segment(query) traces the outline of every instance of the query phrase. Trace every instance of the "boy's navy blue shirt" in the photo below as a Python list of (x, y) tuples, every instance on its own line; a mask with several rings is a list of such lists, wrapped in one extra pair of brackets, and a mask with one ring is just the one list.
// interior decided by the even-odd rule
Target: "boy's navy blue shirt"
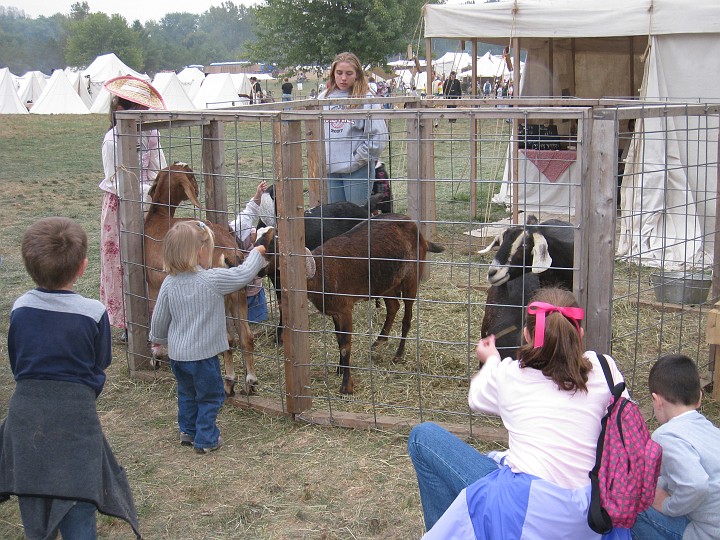
[(86, 298), (72, 291), (52, 291), (38, 288), (27, 292), (16, 300), (11, 311), (8, 339), (8, 349), (11, 368), (16, 380), (27, 379), (75, 382), (90, 386), (98, 396), (102, 390), (106, 377), (104, 371), (111, 363), (111, 334), (108, 316), (104, 305), (96, 300)]

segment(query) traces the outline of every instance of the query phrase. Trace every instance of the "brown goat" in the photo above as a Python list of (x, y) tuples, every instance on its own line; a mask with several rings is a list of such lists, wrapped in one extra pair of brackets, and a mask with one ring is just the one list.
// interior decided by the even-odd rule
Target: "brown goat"
[[(182, 202), (188, 200), (200, 209), (198, 197), (198, 185), (192, 170), (187, 164), (177, 162), (160, 171), (149, 193), (152, 203), (145, 219), (144, 232), (144, 249), (150, 311), (151, 314), (161, 285), (166, 275), (162, 270), (162, 247), (165, 236), (174, 223), (186, 218), (174, 218), (176, 208)], [(254, 342), (252, 332), (247, 321), (248, 315), (247, 295), (245, 288), (225, 296), (225, 308), (228, 316), (227, 323), (228, 340), (232, 346), (238, 346), (234, 335), (238, 335), (246, 366), (245, 393), (252, 393), (258, 382), (254, 368)], [(213, 230), (215, 238), (215, 248), (213, 256), (213, 266), (217, 267), (238, 265), (242, 262), (243, 256), (229, 227), (206, 222)], [(223, 353), (225, 373), (225, 391), (228, 396), (233, 395), (236, 378), (231, 349)]]
[(338, 369), (342, 374), (341, 394), (353, 394), (354, 386), (350, 370), (351, 341), (353, 328), (352, 319), (353, 306), (356, 302), (368, 300), (372, 297), (383, 297), (386, 308), (386, 318), (382, 329), (372, 348), (387, 340), (402, 298), (405, 308), (402, 323), (402, 337), (393, 360), (398, 361), (403, 357), (407, 335), (411, 326), (413, 303), (417, 297), (419, 284), (424, 275), (426, 252), (440, 253), (445, 247), (426, 240), (418, 230), (416, 223), (406, 216), (397, 214), (381, 214), (364, 222), (347, 232), (328, 240), (312, 252), (315, 260), (316, 273), (307, 283), (308, 297), (318, 310), (333, 319), (340, 354)]

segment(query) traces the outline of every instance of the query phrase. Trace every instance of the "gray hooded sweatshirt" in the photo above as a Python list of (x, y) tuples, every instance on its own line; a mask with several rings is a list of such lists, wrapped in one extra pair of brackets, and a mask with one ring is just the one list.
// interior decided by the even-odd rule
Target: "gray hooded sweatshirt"
[[(377, 161), (388, 142), (388, 133), (385, 121), (381, 119), (360, 119), (355, 117), (348, 119), (328, 119), (324, 121), (326, 162), (328, 174), (336, 173), (343, 174), (351, 173), (372, 162)], [(325, 92), (320, 94), (319, 98), (336, 99), (350, 98), (349, 92), (335, 89), (330, 95)], [(324, 110), (338, 110), (347, 108), (342, 105), (326, 105)], [(364, 104), (362, 109), (379, 109), (381, 104)], [(366, 97), (370, 98), (375, 97), (373, 93), (369, 92)]]

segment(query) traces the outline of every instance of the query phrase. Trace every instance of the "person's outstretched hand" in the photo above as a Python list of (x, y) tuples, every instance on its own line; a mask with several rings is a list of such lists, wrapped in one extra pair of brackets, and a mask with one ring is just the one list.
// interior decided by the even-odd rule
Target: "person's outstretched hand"
[(491, 335), (481, 339), (478, 343), (476, 347), (476, 356), (481, 366), (492, 356), (500, 356), (498, 351), (495, 345), (495, 335)]

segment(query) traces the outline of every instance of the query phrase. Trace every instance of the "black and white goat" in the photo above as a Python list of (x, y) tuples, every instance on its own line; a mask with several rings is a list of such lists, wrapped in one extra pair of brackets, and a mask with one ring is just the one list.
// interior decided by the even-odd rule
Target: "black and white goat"
[(488, 271), (488, 280), (491, 285), (488, 291), (485, 311), (481, 327), (481, 338), (492, 334), (496, 336), (496, 346), (503, 357), (515, 357), (518, 348), (522, 343), (526, 307), (536, 291), (543, 287), (561, 287), (569, 290), (573, 289), (574, 229), (571, 223), (553, 219), (538, 223), (537, 217), (530, 215), (525, 227), (517, 226), (509, 227), (499, 234), (488, 247), (479, 253), (486, 253), (497, 246), (498, 250)]
[(478, 253), (486, 253), (497, 246), (498, 250), (488, 270), (488, 282), (492, 285), (499, 285), (529, 272), (539, 275), (541, 287), (558, 286), (573, 290), (574, 244), (574, 228), (572, 223), (555, 219), (546, 220), (539, 224), (535, 215), (529, 215), (525, 226), (513, 226), (506, 229), (497, 236), (490, 245)]

